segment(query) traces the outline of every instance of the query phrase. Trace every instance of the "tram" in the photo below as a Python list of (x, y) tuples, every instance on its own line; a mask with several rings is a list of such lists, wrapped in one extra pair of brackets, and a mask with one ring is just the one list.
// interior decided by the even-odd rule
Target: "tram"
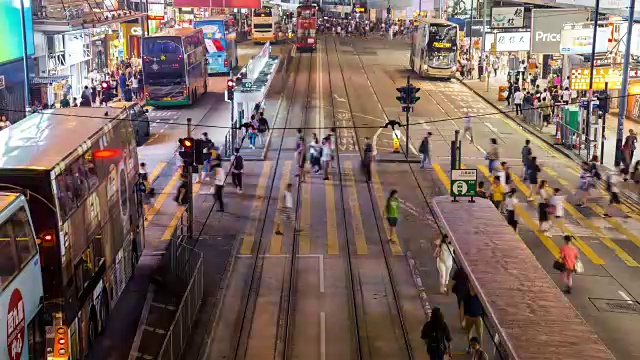
[(296, 18), (296, 48), (299, 50), (305, 50), (312, 51), (316, 49), (316, 39), (317, 21), (318, 7), (313, 4), (305, 4), (297, 7)]

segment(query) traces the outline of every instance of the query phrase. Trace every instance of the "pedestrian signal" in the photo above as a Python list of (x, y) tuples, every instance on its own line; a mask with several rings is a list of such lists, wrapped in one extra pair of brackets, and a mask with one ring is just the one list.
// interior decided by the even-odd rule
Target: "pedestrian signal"
[(180, 145), (183, 149), (179, 152), (179, 156), (183, 159), (186, 164), (193, 164), (195, 159), (194, 154), (194, 145), (195, 141), (191, 136), (186, 138), (182, 138), (178, 140)]

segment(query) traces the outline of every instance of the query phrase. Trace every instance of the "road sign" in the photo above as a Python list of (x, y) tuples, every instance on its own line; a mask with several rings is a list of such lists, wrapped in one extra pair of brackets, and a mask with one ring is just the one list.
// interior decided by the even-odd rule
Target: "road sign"
[(402, 112), (404, 113), (409, 112), (413, 112), (413, 106), (409, 106), (411, 105), (407, 106), (402, 106)]
[(243, 79), (242, 82), (242, 88), (245, 89), (251, 89), (252, 87), (252, 80), (250, 79)]
[(473, 197), (477, 196), (476, 190), (477, 190), (476, 184), (477, 182), (477, 169), (451, 169), (450, 195), (454, 197)]

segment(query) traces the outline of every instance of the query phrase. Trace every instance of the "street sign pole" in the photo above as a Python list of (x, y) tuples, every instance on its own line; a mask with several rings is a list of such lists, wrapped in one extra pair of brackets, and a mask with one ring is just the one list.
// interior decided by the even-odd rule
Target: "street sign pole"
[[(187, 170), (188, 191), (187, 220), (187, 229), (188, 239), (192, 239), (193, 235), (193, 177), (192, 179), (193, 171), (193, 167), (190, 163)], [(191, 136), (191, 127), (192, 119), (187, 117), (187, 137), (190, 138)]]

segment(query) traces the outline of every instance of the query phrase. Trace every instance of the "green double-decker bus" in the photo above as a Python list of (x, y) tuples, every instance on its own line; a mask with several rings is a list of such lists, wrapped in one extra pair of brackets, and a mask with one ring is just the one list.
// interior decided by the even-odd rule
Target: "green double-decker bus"
[(144, 91), (146, 105), (155, 106), (172, 106), (193, 104), (203, 94), (207, 92), (207, 81), (206, 48), (202, 29), (182, 28), (170, 28), (142, 39), (142, 60)]

